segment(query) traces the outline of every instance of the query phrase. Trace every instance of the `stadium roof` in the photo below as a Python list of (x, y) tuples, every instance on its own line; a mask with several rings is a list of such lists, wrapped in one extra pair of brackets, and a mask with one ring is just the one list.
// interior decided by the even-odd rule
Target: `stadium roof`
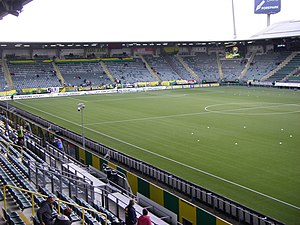
[(33, 0), (0, 0), (0, 20), (4, 18), (3, 17), (9, 14), (11, 14), (15, 16), (17, 16), (22, 12), (23, 6), (32, 1)]
[(285, 21), (276, 23), (270, 26), (258, 33), (252, 36), (250, 39), (272, 39), (290, 37), (300, 37), (300, 20), (295, 20), (297, 21)]

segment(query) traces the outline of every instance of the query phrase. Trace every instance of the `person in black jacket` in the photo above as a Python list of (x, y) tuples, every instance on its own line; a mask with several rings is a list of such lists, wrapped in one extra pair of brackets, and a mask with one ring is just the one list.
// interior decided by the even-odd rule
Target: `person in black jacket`
[(49, 196), (46, 201), (43, 202), (37, 212), (37, 216), (41, 224), (42, 225), (53, 225), (54, 223), (54, 218), (52, 217), (53, 211), (53, 203), (55, 202), (55, 198), (51, 196)]
[(72, 209), (71, 209), (67, 207), (67, 208), (64, 209), (64, 215), (58, 215), (55, 221), (54, 225), (71, 225), (72, 221), (71, 223), (71, 219), (70, 215), (72, 214)]
[(135, 225), (137, 221), (137, 217), (135, 209), (133, 206), (134, 206), (134, 200), (130, 200), (128, 206), (126, 206), (125, 211), (125, 221), (126, 225)]

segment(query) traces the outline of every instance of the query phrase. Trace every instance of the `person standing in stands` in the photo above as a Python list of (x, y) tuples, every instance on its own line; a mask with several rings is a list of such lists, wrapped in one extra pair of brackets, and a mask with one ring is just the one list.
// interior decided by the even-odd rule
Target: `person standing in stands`
[(23, 127), (22, 126), (18, 126), (17, 132), (18, 138), (18, 140), (17, 145), (22, 146), (23, 146), (24, 142), (24, 138)]
[(148, 211), (147, 209), (143, 209), (142, 211), (142, 215), (138, 218), (138, 222), (137, 225), (152, 225), (151, 220), (149, 215), (148, 217)]
[(135, 209), (133, 206), (134, 206), (134, 200), (130, 200), (128, 205), (126, 206), (125, 211), (125, 224), (128, 225), (135, 225), (137, 221), (137, 217)]
[(71, 225), (72, 221), (71, 223), (71, 219), (70, 215), (72, 214), (72, 209), (68, 207), (64, 209), (64, 215), (58, 215), (55, 221), (54, 225)]
[(42, 225), (53, 225), (54, 223), (54, 219), (52, 215), (53, 213), (53, 203), (55, 202), (55, 198), (51, 196), (49, 196), (46, 201), (43, 202), (37, 212), (37, 216), (41, 224)]
[(56, 141), (57, 148), (62, 151), (64, 150), (62, 141), (59, 137)]

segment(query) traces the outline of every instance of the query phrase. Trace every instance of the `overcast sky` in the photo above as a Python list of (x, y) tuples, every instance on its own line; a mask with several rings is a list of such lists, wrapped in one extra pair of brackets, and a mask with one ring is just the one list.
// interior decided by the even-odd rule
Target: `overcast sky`
[[(17, 17), (9, 15), (0, 20), (0, 41), (16, 42), (20, 41), (33, 42), (101, 42), (124, 41), (197, 41), (220, 40), (233, 40), (233, 25), (231, 0), (186, 0), (182, 1), (176, 0), (65, 0), (33, 0), (24, 7), (22, 13)], [(234, 0), (237, 39), (247, 38), (266, 28), (267, 22), (267, 15), (261, 14), (254, 14), (254, 0)], [(300, 20), (300, 0), (281, 0), (281, 12), (271, 16), (271, 24), (282, 21), (291, 20)]]

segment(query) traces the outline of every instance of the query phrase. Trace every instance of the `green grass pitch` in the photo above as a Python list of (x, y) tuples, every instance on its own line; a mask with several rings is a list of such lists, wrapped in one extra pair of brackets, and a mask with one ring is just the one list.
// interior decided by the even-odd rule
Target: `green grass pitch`
[(77, 111), (77, 104), (82, 101), (85, 105), (84, 116), (85, 136), (175, 174), (183, 178), (243, 204), (260, 212), (289, 224), (300, 224), (300, 91), (264, 88), (229, 87), (184, 89), (135, 93), (93, 95), (40, 99), (22, 100), (14, 101), (14, 105), (29, 111), (46, 119), (81, 134), (81, 113)]

